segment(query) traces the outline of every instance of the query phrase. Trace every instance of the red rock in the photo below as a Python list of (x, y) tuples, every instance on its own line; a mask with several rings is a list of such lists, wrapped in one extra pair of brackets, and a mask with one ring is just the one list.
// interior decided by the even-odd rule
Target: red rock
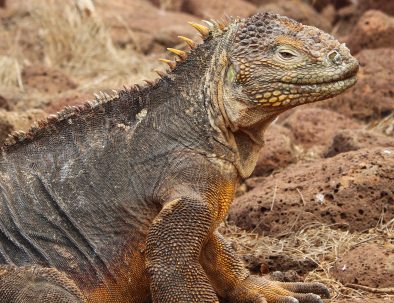
[(340, 38), (341, 42), (346, 42), (346, 38), (347, 39), (350, 32), (356, 25), (359, 18), (361, 14), (356, 4), (352, 4), (352, 5), (345, 6), (337, 10), (336, 13), (335, 29), (336, 35)]
[(174, 11), (180, 11), (185, 1), (183, 0), (150, 0), (153, 4), (161, 9), (165, 10)]
[(370, 49), (386, 47), (394, 47), (394, 17), (391, 17), (378, 10), (369, 10), (363, 14), (356, 25), (350, 33), (349, 38), (347, 41), (348, 46), (353, 53), (357, 53), (363, 49)]
[(357, 23), (361, 17), (366, 11), (371, 10), (378, 10), (388, 15), (394, 15), (394, 1), (380, 0), (358, 0), (356, 1), (350, 1), (349, 0), (350, 4), (342, 7), (338, 7), (337, 14), (337, 21), (335, 27), (337, 35), (344, 36), (344, 35), (349, 36), (353, 28), (357, 26)]
[(337, 9), (350, 5), (352, 2), (352, 0), (334, 0), (336, 1), (328, 0), (308, 0), (307, 2), (314, 7), (317, 11), (321, 12), (322, 11), (328, 6), (333, 6)]
[(245, 194), (235, 199), (230, 211), (229, 220), (234, 222), (238, 226), (247, 230), (253, 230), (260, 233), (277, 235), (299, 230), (303, 226), (311, 222), (321, 222), (327, 224), (333, 224), (337, 227), (360, 231), (373, 227), (381, 220), (386, 222), (394, 217), (394, 191), (392, 178), (394, 174), (394, 148), (371, 148), (340, 154), (334, 157), (311, 162), (292, 164), (276, 174), (260, 179), (261, 183)]
[(387, 299), (381, 300), (383, 299), (375, 299), (366, 298), (362, 299), (353, 299), (345, 300), (347, 299), (340, 300), (342, 299), (336, 299), (330, 302), (335, 303), (394, 303), (394, 300)]
[[(179, 26), (174, 34), (175, 36), (180, 35), (188, 36), (192, 38), (196, 36), (197, 32), (190, 26), (186, 22), (200, 22), (201, 20), (191, 15), (184, 13), (161, 10), (148, 1), (140, 0), (126, 1), (128, 0), (116, 0), (104, 2), (97, 6), (97, 12), (111, 30), (111, 34), (115, 44), (124, 46), (128, 44), (136, 45), (138, 49), (145, 53), (149, 53), (156, 49), (154, 44), (159, 45), (161, 44), (156, 40), (158, 32), (169, 27)], [(162, 45), (161, 51), (168, 47), (174, 45)]]
[(0, 107), (1, 109), (10, 110), (10, 106), (9, 102), (7, 98), (1, 95), (0, 96)]
[(340, 153), (357, 150), (364, 148), (383, 147), (394, 147), (394, 138), (381, 134), (377, 132), (360, 129), (346, 129), (344, 130), (339, 130), (334, 136), (331, 142), (328, 146), (324, 152), (324, 157), (332, 157)]
[[(186, 25), (170, 25), (168, 26), (158, 30), (153, 36), (154, 42), (166, 47), (175, 47), (178, 49), (182, 48), (185, 49), (189, 49), (184, 42), (179, 39), (178, 37), (179, 33), (183, 31), (185, 26)], [(196, 39), (193, 40), (197, 41)]]
[(376, 49), (363, 50), (356, 56), (360, 63), (360, 70), (358, 76), (358, 81), (356, 85), (343, 94), (329, 100), (318, 103), (318, 106), (330, 109), (346, 116), (361, 120), (368, 121), (378, 119), (387, 116), (394, 111), (394, 102), (393, 104), (394, 92), (393, 82), (394, 74), (394, 49), (384, 48)]
[(335, 7), (333, 4), (329, 4), (322, 9), (321, 14), (323, 18), (327, 20), (330, 24), (334, 24), (336, 17), (337, 16)]
[(394, 15), (394, 1), (390, 0), (359, 0), (357, 1), (358, 5), (358, 8), (360, 12), (364, 12), (368, 10), (374, 9), (383, 11), (387, 14)]
[(264, 147), (260, 152), (256, 167), (253, 173), (253, 176), (264, 176), (269, 175), (273, 171), (277, 169), (285, 167), (292, 163), (296, 162), (296, 158), (292, 141), (293, 141), (293, 136), (290, 130), (282, 126), (274, 124), (269, 127), (265, 133), (264, 141), (265, 141)]
[(256, 12), (264, 12), (268, 11), (280, 14), (294, 19), (304, 24), (308, 25), (312, 25), (317, 27), (326, 31), (331, 31), (331, 26), (330, 22), (322, 17), (313, 7), (306, 3), (302, 1), (296, 1), (280, 0), (275, 2), (260, 6)]
[(30, 88), (46, 93), (51, 94), (60, 93), (67, 90), (76, 88), (77, 84), (66, 75), (62, 71), (44, 66), (38, 65), (34, 65), (25, 68), (22, 73), (22, 78), (24, 85)]
[(213, 1), (209, 0), (185, 0), (183, 8), (185, 12), (189, 13), (204, 19), (220, 19), (226, 16), (226, 15), (233, 16), (245, 17), (253, 15), (254, 11), (256, 10), (256, 6), (248, 2), (241, 0), (234, 0), (230, 1), (226, 0), (217, 0)]
[(343, 255), (337, 260), (332, 271), (333, 276), (343, 284), (357, 284), (369, 287), (378, 288), (386, 288), (393, 287), (394, 275), (394, 244), (386, 243), (386, 245), (370, 243), (361, 244)]
[(248, 2), (253, 3), (253, 4), (258, 6), (266, 4), (271, 2), (275, 2), (275, 0), (247, 0)]
[(282, 125), (291, 130), (297, 144), (301, 144), (306, 147), (311, 147), (314, 145), (327, 145), (338, 130), (346, 128), (347, 129), (352, 129), (359, 128), (360, 124), (356, 121), (340, 114), (335, 112), (318, 108), (308, 107), (300, 107), (291, 115), (282, 121)]

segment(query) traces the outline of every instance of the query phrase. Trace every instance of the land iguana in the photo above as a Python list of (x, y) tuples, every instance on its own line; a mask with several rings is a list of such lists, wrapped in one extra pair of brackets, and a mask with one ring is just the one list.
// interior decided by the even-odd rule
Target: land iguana
[(175, 62), (166, 60), (172, 69), (150, 84), (122, 90), (112, 97), (106, 95), (82, 106), (69, 108), (35, 125), (26, 133), (18, 132), (11, 135), (2, 150), (0, 165), (0, 287), (0, 302), (41, 303), (97, 302), (168, 303), (192, 302), (271, 303), (317, 303), (329, 295), (326, 287), (319, 283), (286, 283), (266, 280), (249, 274), (231, 247), (216, 230), (226, 216), (239, 182), (251, 174), (263, 142), (264, 130), (280, 113), (299, 105), (329, 98), (342, 92), (355, 83), (358, 64), (344, 44), (318, 29), (272, 13), (262, 13), (246, 19), (234, 19), (230, 22), (207, 22), (207, 26), (192, 24), (202, 35), (204, 42), (198, 45), (188, 38), (181, 37), (191, 48), (190, 52), (168, 49), (180, 57)]

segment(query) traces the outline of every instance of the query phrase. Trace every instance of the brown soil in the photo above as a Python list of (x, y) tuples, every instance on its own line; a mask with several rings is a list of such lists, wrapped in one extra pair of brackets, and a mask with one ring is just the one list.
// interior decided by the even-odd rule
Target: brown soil
[(7, 1), (6, 8), (1, 8), (5, 2), (0, 1), (0, 140), (4, 140), (12, 130), (27, 130), (32, 123), (67, 106), (80, 104), (92, 98), (95, 92), (116, 89), (156, 77), (152, 69), (167, 69), (155, 60), (161, 57), (173, 58), (165, 52), (166, 47), (187, 48), (176, 36), (183, 35), (200, 41), (194, 29), (187, 25), (187, 21), (198, 22), (202, 19), (221, 18), (226, 15), (247, 16), (259, 11), (272, 10), (324, 29), (348, 44), (361, 64), (358, 83), (346, 93), (330, 100), (294, 109), (283, 114), (266, 132), (265, 144), (252, 177), (242, 183), (229, 216), (231, 222), (221, 227), (221, 231), (229, 238), (252, 272), (283, 281), (321, 281), (329, 286), (333, 297), (332, 302), (349, 303), (364, 302), (369, 303), (394, 302), (393, 251), (394, 227), (394, 24), (394, 1), (378, 0), (296, 0), (292, 1), (256, 0), (132, 0), (96, 1), (94, 10), (78, 10), (73, 6), (74, 0), (56, 1), (51, 0)]
[[(333, 274), (341, 283), (348, 284), (359, 284), (375, 288), (387, 288), (392, 287), (392, 281), (394, 281), (394, 243), (384, 245), (372, 243), (365, 243), (349, 251), (338, 259), (333, 270)], [(369, 275), (372, 271), (375, 275)]]
[(72, 90), (77, 88), (77, 84), (69, 78), (69, 77), (59, 70), (52, 69), (45, 66), (29, 66), (24, 69), (22, 73), (22, 80), (25, 86), (29, 88), (37, 90), (43, 93), (52, 94), (60, 93), (68, 90)]

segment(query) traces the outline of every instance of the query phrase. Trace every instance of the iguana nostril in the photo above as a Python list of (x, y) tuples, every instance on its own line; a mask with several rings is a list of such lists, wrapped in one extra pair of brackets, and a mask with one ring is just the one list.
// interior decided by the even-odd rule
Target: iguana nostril
[(342, 63), (342, 58), (340, 54), (336, 51), (334, 51), (336, 50), (332, 51), (327, 55), (330, 61), (336, 64), (337, 64), (337, 65)]

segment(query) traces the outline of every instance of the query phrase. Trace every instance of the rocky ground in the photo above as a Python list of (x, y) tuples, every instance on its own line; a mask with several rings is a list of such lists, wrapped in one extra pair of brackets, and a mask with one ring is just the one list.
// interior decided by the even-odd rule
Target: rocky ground
[(69, 105), (76, 105), (92, 98), (92, 94), (100, 90), (107, 91), (154, 78), (154, 68), (164, 69), (155, 59), (166, 56), (165, 47), (184, 47), (177, 38), (178, 34), (193, 37), (195, 33), (186, 22), (222, 17), (226, 14), (244, 17), (262, 11), (270, 10), (292, 17), (304, 23), (317, 26), (330, 32), (346, 43), (359, 60), (361, 66), (358, 84), (341, 96), (306, 107), (302, 106), (282, 115), (267, 131), (266, 146), (262, 151), (254, 174), (241, 185), (226, 224), (220, 228), (231, 239), (251, 271), (285, 281), (318, 280), (330, 286), (334, 302), (350, 303), (361, 302), (394, 302), (394, 22), (394, 1), (376, 0), (279, 0), (220, 0), (216, 1), (198, 0), (96, 0), (94, 9), (86, 7), (75, 8), (72, 1), (39, 0), (29, 1), (16, 0), (12, 1), (0, 1), (0, 140), (4, 140), (12, 130), (27, 130), (32, 122)]

